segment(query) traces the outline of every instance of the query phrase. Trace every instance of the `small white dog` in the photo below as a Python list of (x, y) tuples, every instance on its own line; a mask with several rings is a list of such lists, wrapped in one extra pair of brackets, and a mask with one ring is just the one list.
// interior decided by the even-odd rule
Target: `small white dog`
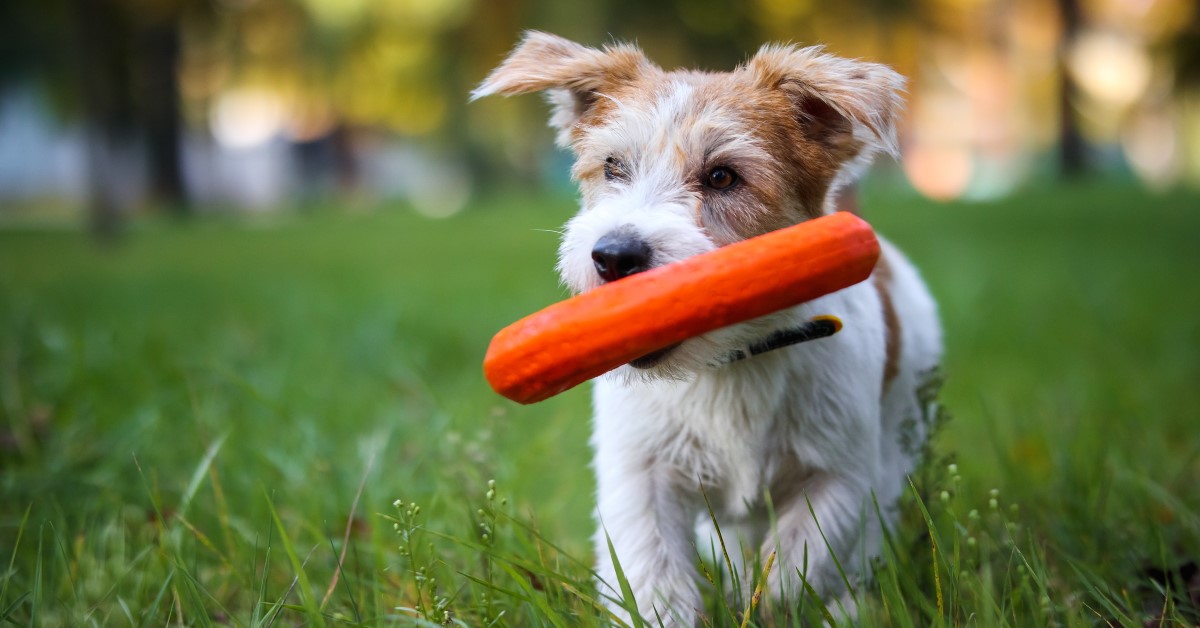
[[(755, 559), (777, 554), (768, 582), (772, 594), (794, 601), (805, 581), (826, 598), (847, 593), (833, 558), (857, 576), (880, 549), (881, 530), (873, 499), (888, 513), (903, 489), (924, 435), (918, 387), (940, 362), (941, 340), (935, 305), (912, 265), (887, 242), (872, 279), (788, 310), (706, 334), (633, 361), (594, 382), (594, 445), (598, 490), (596, 547), (602, 594), (621, 599), (608, 544), (610, 540), (643, 617), (692, 626), (702, 609), (696, 558), (720, 551), (705, 498), (711, 506), (741, 583), (752, 582)], [(896, 153), (895, 125), (904, 79), (886, 66), (834, 57), (814, 48), (767, 46), (733, 72), (663, 71), (629, 44), (593, 49), (547, 34), (531, 31), (505, 61), (479, 86), (472, 96), (547, 91), (559, 143), (573, 151), (583, 208), (566, 226), (558, 266), (564, 282), (576, 292), (836, 210), (838, 191), (859, 176), (878, 152)], [(710, 364), (775, 332), (796, 327), (817, 315), (834, 315), (845, 323), (841, 333), (718, 367)]]

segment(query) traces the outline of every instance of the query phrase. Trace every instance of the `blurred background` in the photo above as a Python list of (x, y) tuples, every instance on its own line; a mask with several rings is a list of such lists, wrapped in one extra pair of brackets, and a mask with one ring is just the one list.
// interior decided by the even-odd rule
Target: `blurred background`
[(102, 234), (143, 213), (185, 214), (217, 210), (259, 212), (318, 204), (355, 209), (399, 199), (426, 216), (443, 217), (462, 211), (474, 196), (506, 186), (566, 189), (566, 157), (553, 149), (542, 105), (536, 98), (467, 104), (467, 94), (529, 28), (547, 30), (593, 46), (616, 39), (637, 41), (659, 65), (731, 69), (766, 40), (824, 44), (834, 53), (891, 64), (911, 79), (901, 168), (876, 177), (935, 200), (1001, 197), (1029, 182), (1094, 173), (1158, 187), (1200, 184), (1200, 13), (1194, 0), (845, 0), (835, 3), (787, 0), (566, 3), (547, 0), (49, 0), (4, 3), (0, 10), (0, 220), (81, 219)]
[[(767, 40), (825, 44), (836, 54), (890, 64), (910, 78), (900, 160), (880, 160), (860, 189), (864, 215), (915, 260), (937, 298), (946, 335), (944, 406), (954, 416), (934, 450), (961, 463), (938, 501), (940, 529), (968, 543), (946, 616), (929, 547), (925, 522), (916, 517), (911, 550), (899, 554), (905, 603), (886, 603), (864, 625), (1088, 625), (1098, 622), (1158, 626), (1166, 573), (1200, 574), (1200, 386), (1200, 246), (1200, 9), (1196, 0), (698, 0), (577, 2), (554, 0), (42, 0), (0, 2), (0, 565), (0, 618), (28, 625), (266, 623), (263, 600), (289, 600), (297, 573), (270, 542), (294, 543), (309, 578), (328, 588), (320, 607), (355, 617), (388, 617), (435, 591), (396, 550), (392, 500), (422, 503), (429, 528), (466, 542), (441, 542), (432, 569), (465, 625), (490, 625), (505, 613), (511, 625), (554, 624), (522, 597), (496, 595), (531, 585), (515, 572), (495, 577), (476, 549), (491, 538), (527, 566), (546, 546), (508, 533), (488, 537), (494, 478), (516, 517), (570, 557), (569, 591), (587, 590), (593, 500), (587, 441), (588, 385), (530, 407), (507, 402), (490, 390), (479, 369), (490, 336), (505, 325), (567, 295), (553, 271), (557, 231), (576, 209), (568, 155), (554, 148), (545, 103), (535, 96), (467, 102), (469, 93), (531, 27), (593, 45), (634, 40), (661, 66), (733, 69)], [(1180, 626), (1200, 623), (1199, 595), (1178, 601)], [(551, 586), (569, 617), (591, 617), (591, 608)], [(1039, 565), (1012, 560), (1013, 537)], [(294, 623), (320, 623), (319, 615), (296, 613)], [(353, 568), (337, 587), (343, 556)], [(950, 466), (930, 464), (932, 482)]]

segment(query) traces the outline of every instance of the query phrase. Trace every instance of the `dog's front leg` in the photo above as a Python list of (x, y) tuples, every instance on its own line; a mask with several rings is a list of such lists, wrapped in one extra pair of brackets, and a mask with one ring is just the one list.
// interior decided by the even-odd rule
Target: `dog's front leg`
[[(764, 543), (763, 550), (764, 559), (771, 551), (777, 551), (777, 566), (768, 579), (769, 588), (774, 594), (794, 603), (805, 594), (805, 581), (830, 605), (834, 596), (841, 596), (842, 604), (850, 604), (842, 574), (838, 568), (839, 563), (848, 578), (860, 573), (861, 558), (856, 551), (866, 529), (874, 520), (868, 509), (870, 490), (862, 481), (830, 472), (820, 472), (809, 478), (800, 492), (778, 506), (776, 526)], [(847, 606), (844, 611), (853, 617), (856, 609)]]
[(659, 618), (666, 626), (692, 626), (702, 605), (695, 575), (694, 551), (690, 541), (696, 508), (671, 477), (672, 472), (649, 456), (630, 456), (632, 449), (610, 452), (601, 446), (598, 452), (598, 528), (595, 539), (598, 562), (599, 589), (609, 608), (623, 621), (630, 615), (609, 598), (622, 598), (612, 555), (614, 551), (623, 574), (628, 579), (640, 615), (657, 626)]

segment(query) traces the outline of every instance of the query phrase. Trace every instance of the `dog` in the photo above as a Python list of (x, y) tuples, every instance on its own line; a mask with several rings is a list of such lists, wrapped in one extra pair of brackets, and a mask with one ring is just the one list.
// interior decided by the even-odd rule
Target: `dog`
[[(922, 382), (940, 363), (942, 348), (936, 305), (913, 266), (887, 241), (870, 280), (780, 312), (709, 333), (633, 360), (594, 382), (594, 466), (598, 485), (596, 546), (598, 587), (615, 616), (626, 621), (630, 602), (642, 616), (671, 625), (694, 625), (703, 609), (697, 555), (732, 566), (730, 581), (749, 583), (773, 553), (766, 589), (780, 600), (795, 600), (810, 587), (821, 596), (854, 605), (846, 580), (869, 576), (869, 560), (880, 553), (882, 532), (918, 458), (915, 444), (924, 440)], [(836, 211), (840, 192), (857, 179), (880, 152), (897, 155), (896, 120), (902, 106), (903, 78), (887, 66), (832, 56), (819, 47), (768, 44), (733, 72), (663, 71), (633, 45), (615, 44), (598, 49), (532, 30), (473, 93), (471, 97), (546, 92), (558, 143), (575, 154), (572, 175), (581, 188), (581, 211), (565, 225), (557, 266), (564, 283), (577, 294), (633, 274)], [(819, 315), (836, 315), (845, 325), (838, 334), (719, 366), (713, 360)], [(614, 554), (635, 599), (622, 602)]]

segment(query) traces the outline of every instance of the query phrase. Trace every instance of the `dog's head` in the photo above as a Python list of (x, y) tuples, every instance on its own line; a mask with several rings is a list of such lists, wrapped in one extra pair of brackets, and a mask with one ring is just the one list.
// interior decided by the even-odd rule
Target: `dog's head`
[[(546, 33), (530, 32), (505, 61), (475, 90), (473, 97), (545, 91), (553, 107), (551, 121), (560, 144), (576, 155), (573, 175), (582, 189), (583, 209), (568, 223), (560, 249), (559, 270), (564, 282), (576, 292), (833, 211), (838, 189), (859, 176), (877, 152), (896, 153), (895, 120), (904, 79), (886, 66), (834, 57), (817, 48), (767, 46), (733, 72), (665, 71), (648, 61), (638, 48), (625, 44), (592, 49)], [(671, 373), (696, 367), (757, 333), (754, 323), (712, 333), (631, 363), (654, 373)]]

